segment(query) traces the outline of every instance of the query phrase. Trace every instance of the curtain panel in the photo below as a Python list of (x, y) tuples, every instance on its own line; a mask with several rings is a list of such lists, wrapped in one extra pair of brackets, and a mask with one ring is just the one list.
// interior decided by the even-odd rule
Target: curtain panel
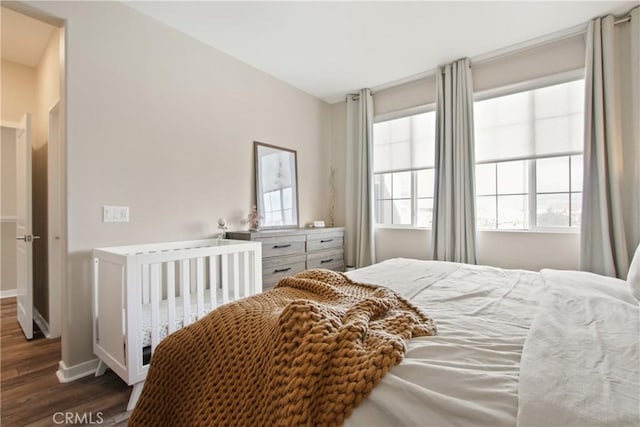
[(359, 268), (373, 264), (375, 260), (374, 231), (374, 197), (373, 174), (373, 98), (369, 89), (362, 89), (357, 96), (347, 96), (347, 133), (346, 208), (346, 258), (348, 266)]
[(469, 59), (462, 59), (440, 68), (437, 75), (435, 172), (433, 218), (433, 257), (437, 260), (469, 263), (476, 264), (475, 184), (474, 179), (475, 164), (474, 157), (473, 86)]
[(640, 240), (640, 36), (640, 7), (631, 11), (631, 22), (616, 25), (614, 15), (593, 19), (588, 26), (586, 45), (584, 180), (581, 232), (581, 269), (622, 279), (626, 277), (631, 256)]

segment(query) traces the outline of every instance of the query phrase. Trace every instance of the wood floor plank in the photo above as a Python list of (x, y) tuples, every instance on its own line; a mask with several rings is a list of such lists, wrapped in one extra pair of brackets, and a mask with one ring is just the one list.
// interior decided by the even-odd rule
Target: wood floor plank
[(5, 298), (0, 301), (0, 426), (50, 426), (57, 425), (52, 417), (56, 413), (71, 413), (80, 415), (91, 414), (94, 421), (98, 419), (98, 412), (103, 420), (102, 426), (125, 426), (130, 413), (126, 412), (126, 407), (131, 390), (117, 375), (110, 371), (100, 377), (88, 377), (66, 384), (58, 383), (56, 372), (61, 356), (59, 339), (45, 339), (41, 333), (32, 340), (28, 341), (24, 338), (16, 319), (16, 298)]

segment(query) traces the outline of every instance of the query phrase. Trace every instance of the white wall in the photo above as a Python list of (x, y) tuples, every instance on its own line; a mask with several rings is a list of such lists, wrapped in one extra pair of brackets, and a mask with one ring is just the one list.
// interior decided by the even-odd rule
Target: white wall
[(2, 89), (1, 104), (1, 120), (18, 123), (26, 112), (34, 113), (36, 108), (36, 70), (30, 67), (2, 59), (1, 64), (1, 85)]
[(349, 166), (346, 163), (346, 117), (347, 111), (345, 102), (341, 102), (336, 104), (331, 105), (330, 114), (331, 133), (330, 156), (330, 160), (332, 167), (336, 168), (335, 179), (336, 192), (334, 196), (335, 212), (335, 221), (336, 225), (345, 225), (346, 217), (345, 199), (346, 195), (345, 191), (346, 171)]
[(0, 181), (1, 186), (0, 215), (0, 291), (8, 291), (16, 289), (16, 220), (15, 222), (16, 208), (15, 194), (16, 186), (16, 131), (12, 128), (2, 127), (0, 138), (0, 170), (1, 174)]
[[(574, 233), (543, 233), (496, 231), (480, 231), (478, 237), (478, 255), (480, 263), (506, 268), (521, 268), (537, 270), (547, 267), (562, 269), (579, 269), (579, 235)], [(584, 67), (585, 44), (583, 34), (538, 47), (531, 48), (518, 53), (472, 64), (474, 91), (479, 92)], [(432, 256), (430, 245), (430, 230), (377, 227), (375, 234), (377, 261), (395, 257), (408, 257), (429, 260)], [(435, 102), (435, 76), (429, 76), (419, 80), (386, 89), (373, 94), (375, 116)], [(344, 101), (331, 106), (333, 138), (332, 143), (332, 162), (339, 167), (349, 167), (344, 162), (344, 145), (346, 137), (346, 109)], [(341, 181), (339, 187), (344, 189), (344, 174), (340, 175)], [(341, 195), (344, 201), (344, 190)]]
[[(579, 266), (579, 233), (533, 233), (521, 231), (479, 231), (477, 244), (478, 250), (478, 263), (497, 267), (506, 268), (524, 269), (537, 271), (543, 268), (568, 269), (578, 270)], [(398, 257), (421, 259), (432, 259), (431, 238), (431, 229), (421, 229), (378, 227), (376, 231), (376, 257), (377, 261)]]
[[(217, 217), (226, 217), (232, 229), (247, 228), (243, 222), (253, 202), (253, 140), (298, 150), (300, 219), (303, 223), (327, 216), (329, 161), (329, 108), (327, 104), (131, 9), (119, 2), (32, 3), (42, 10), (67, 21), (67, 121), (68, 237), (69, 271), (62, 345), (62, 360), (68, 367), (92, 359), (90, 309), (91, 249), (103, 246), (200, 238), (216, 233)], [(127, 223), (101, 223), (101, 207), (105, 204), (130, 206), (131, 221)]]

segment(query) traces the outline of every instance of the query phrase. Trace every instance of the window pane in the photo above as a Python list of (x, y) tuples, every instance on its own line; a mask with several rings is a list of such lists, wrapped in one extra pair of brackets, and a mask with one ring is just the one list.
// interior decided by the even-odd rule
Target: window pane
[(378, 224), (392, 224), (392, 204), (391, 200), (381, 200), (376, 202), (376, 220)]
[(389, 144), (389, 122), (381, 122), (379, 123), (375, 123), (373, 127), (374, 135), (373, 140), (374, 150), (378, 148), (378, 146), (385, 145)]
[(394, 120), (390, 120), (388, 123), (390, 131), (389, 136), (390, 142), (397, 142), (408, 141), (410, 138), (410, 128), (411, 126), (410, 117), (405, 117), (398, 119)]
[(584, 80), (580, 80), (541, 88), (534, 91), (535, 114), (537, 118), (545, 118), (583, 112), (584, 84)]
[(417, 227), (425, 227), (432, 228), (433, 206), (433, 198), (421, 198), (417, 200)]
[(581, 155), (571, 156), (571, 191), (582, 191), (583, 179), (583, 156)]
[(416, 172), (417, 178), (417, 198), (433, 197), (434, 183), (434, 169), (428, 169), (426, 170), (420, 170)]
[(412, 225), (411, 212), (411, 200), (392, 200), (393, 208), (393, 224), (408, 225)]
[(536, 189), (537, 193), (556, 192), (569, 192), (569, 157), (559, 157), (557, 158), (540, 159), (536, 160), (536, 165), (537, 185)]
[(581, 219), (582, 197), (582, 193), (572, 193), (571, 196), (571, 227), (580, 227), (581, 223)]
[(374, 179), (376, 206), (376, 221), (380, 224), (395, 224), (427, 226), (431, 224), (434, 173), (433, 169), (435, 150), (435, 110), (431, 112), (416, 114), (374, 124), (373, 143), (374, 171), (387, 172), (383, 174), (374, 174)]
[(538, 155), (561, 154), (569, 152), (582, 151), (583, 143), (583, 113), (576, 113), (569, 115), (539, 119), (535, 120), (535, 133), (536, 137), (535, 148), (535, 153)]
[(381, 199), (387, 199), (391, 198), (391, 174), (389, 173), (387, 174), (379, 174), (374, 176), (375, 196), (376, 200)]
[(391, 152), (391, 145), (381, 145), (383, 144), (374, 146), (374, 171), (383, 171), (390, 170), (390, 166), (391, 162), (390, 160)]
[(374, 138), (373, 145), (374, 171), (390, 171), (402, 169), (433, 167), (435, 147), (435, 112), (428, 112), (386, 121), (374, 124)]
[(435, 111), (419, 114), (411, 117), (412, 152), (411, 167), (414, 168), (433, 167), (435, 154)]
[(497, 164), (498, 194), (522, 194), (528, 192), (528, 169), (526, 161), (516, 161), (512, 162), (503, 162)]
[(517, 195), (515, 196), (498, 196), (498, 212), (497, 216), (498, 220), (497, 229), (527, 229), (528, 209), (527, 197), (523, 195)]
[(474, 136), (476, 148), (475, 151), (475, 157), (477, 162), (499, 160), (533, 155), (533, 144), (528, 122), (521, 122), (497, 127), (485, 128), (478, 128), (475, 132)]
[(498, 97), (474, 103), (475, 149), (476, 161), (480, 161), (518, 157), (532, 153), (533, 142), (529, 127), (529, 123), (531, 119), (530, 108), (531, 92), (523, 92), (510, 95)]
[(393, 190), (392, 194), (394, 199), (399, 198), (411, 198), (411, 172), (401, 172), (399, 173), (394, 173), (392, 182)]
[(476, 165), (476, 174), (475, 178), (476, 184), (476, 195), (485, 195), (496, 194), (496, 163), (491, 163), (489, 164), (484, 164)]
[(478, 228), (496, 228), (496, 196), (478, 196), (476, 199), (476, 216), (477, 224)]
[(564, 194), (543, 194), (537, 196), (537, 225), (540, 227), (569, 227), (569, 193)]
[(505, 160), (517, 158), (559, 155), (582, 150), (583, 140), (583, 121), (584, 79), (493, 98), (474, 103), (475, 159), (479, 162)]
[(388, 154), (389, 167), (388, 170), (405, 169), (409, 167), (411, 162), (411, 155), (410, 148), (411, 144), (409, 140), (404, 140), (406, 141), (395, 142), (389, 145), (390, 150)]

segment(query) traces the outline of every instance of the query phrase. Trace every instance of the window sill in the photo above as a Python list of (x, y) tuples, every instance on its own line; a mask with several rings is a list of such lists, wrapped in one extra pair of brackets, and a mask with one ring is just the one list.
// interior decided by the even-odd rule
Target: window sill
[[(537, 229), (525, 229), (527, 230), (519, 229), (477, 229), (477, 232), (482, 233), (511, 233), (534, 234), (559, 234), (580, 235), (580, 229), (568, 228), (539, 228)], [(394, 225), (376, 224), (374, 229), (411, 231), (431, 231), (432, 227), (421, 227), (406, 225)]]
[(380, 224), (376, 224), (375, 227), (377, 229), (401, 230), (422, 231), (430, 231), (432, 227), (420, 227), (409, 225), (394, 225)]
[(580, 229), (566, 228), (538, 228), (536, 229), (477, 229), (478, 232), (485, 233), (513, 233), (536, 234), (573, 234), (580, 235)]

